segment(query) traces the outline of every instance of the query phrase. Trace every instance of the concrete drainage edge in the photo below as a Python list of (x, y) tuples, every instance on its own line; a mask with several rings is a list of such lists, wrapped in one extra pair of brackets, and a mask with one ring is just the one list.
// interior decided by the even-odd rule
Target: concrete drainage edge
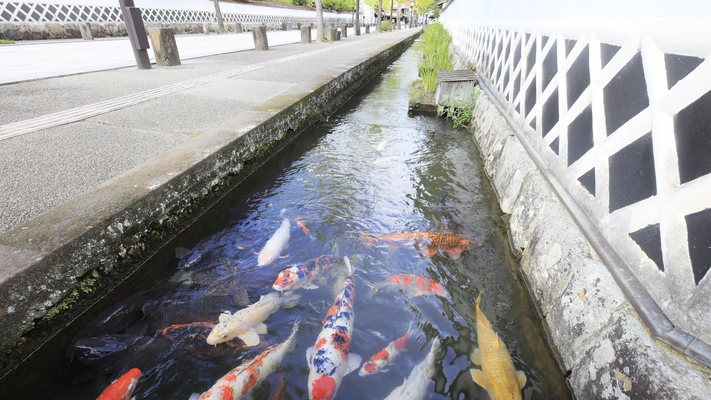
[(472, 133), (480, 149), (486, 171), (497, 193), (502, 211), (509, 215), (509, 233), (514, 252), (521, 256), (523, 274), (543, 316), (543, 321), (561, 364), (565, 369), (575, 396), (579, 398), (661, 398), (698, 399), (702, 393), (711, 393), (711, 371), (696, 361), (654, 338), (588, 240), (557, 196), (497, 107), (494, 97), (483, 87), (486, 96), (479, 96), (474, 107)]
[(202, 212), (249, 175), (309, 126), (335, 111), (413, 43), (415, 34), (382, 49), (353, 67), (340, 70), (335, 76), (321, 77), (315, 89), (299, 92), (289, 92), (238, 116), (140, 165), (0, 236), (0, 360), (0, 376), (7, 373), (104, 296), (143, 264), (158, 248), (171, 239)]

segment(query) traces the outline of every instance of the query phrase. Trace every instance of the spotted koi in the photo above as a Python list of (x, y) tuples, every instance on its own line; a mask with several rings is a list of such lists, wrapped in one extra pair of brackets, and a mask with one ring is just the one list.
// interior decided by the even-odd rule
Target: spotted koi
[(387, 366), (392, 365), (395, 359), (404, 349), (407, 339), (410, 334), (409, 328), (408, 331), (404, 336), (397, 340), (391, 342), (382, 350), (365, 363), (359, 372), (359, 376), (363, 376), (375, 374), (379, 372), (388, 372)]
[(313, 280), (326, 275), (338, 263), (339, 259), (334, 256), (322, 256), (315, 259), (310, 260), (300, 265), (295, 265), (280, 272), (273, 286), (274, 289), (281, 292), (298, 289), (303, 287), (307, 289), (314, 289), (319, 287), (313, 284)]
[(136, 388), (137, 382), (141, 376), (141, 372), (138, 368), (133, 368), (123, 375), (104, 390), (96, 400), (127, 400), (131, 398), (132, 394)]
[[(267, 349), (254, 359), (250, 360), (229, 372), (215, 383), (209, 390), (198, 397), (199, 400), (205, 400), (240, 399), (249, 397), (251, 390), (264, 380), (273, 372), (277, 369), (285, 355), (291, 352), (295, 345), (295, 337), (300, 322), (296, 322), (289, 337), (285, 342)], [(191, 399), (195, 399), (195, 394)]]
[(380, 237), (373, 237), (364, 234), (364, 240), (367, 245), (372, 246), (388, 246), (391, 251), (404, 247), (413, 247), (422, 253), (426, 257), (433, 257), (438, 251), (442, 251), (448, 254), (451, 258), (456, 259), (460, 257), (462, 252), (472, 249), (476, 247), (481, 247), (483, 243), (479, 239), (468, 236), (445, 233), (421, 232), (407, 232), (387, 235)]
[(323, 328), (317, 339), (315, 346), (307, 349), (307, 359), (310, 370), (308, 382), (309, 398), (313, 400), (320, 400), (333, 399), (338, 391), (343, 377), (359, 367), (361, 362), (361, 357), (356, 354), (350, 353), (350, 348), (354, 319), (353, 304), (355, 293), (355, 287), (350, 262), (346, 256), (344, 260), (349, 274), (344, 283), (344, 287), (334, 302), (323, 322)]

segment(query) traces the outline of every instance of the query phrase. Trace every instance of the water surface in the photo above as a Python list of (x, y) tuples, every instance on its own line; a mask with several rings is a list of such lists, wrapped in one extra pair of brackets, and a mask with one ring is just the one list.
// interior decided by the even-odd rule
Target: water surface
[[(345, 377), (337, 397), (343, 399), (383, 399), (400, 384), (414, 366), (425, 358), (434, 337), (440, 336), (442, 344), (428, 398), (488, 399), (486, 392), (471, 380), (469, 355), (476, 346), (476, 296), (484, 289), (482, 310), (506, 344), (516, 365), (529, 379), (522, 391), (524, 399), (571, 398), (564, 377), (551, 355), (539, 317), (520, 276), (520, 268), (510, 249), (494, 194), (482, 168), (480, 157), (470, 134), (452, 129), (448, 121), (429, 116), (409, 116), (406, 108), (410, 84), (416, 77), (417, 50), (409, 50), (334, 116), (305, 133), (152, 258), (145, 266), (100, 304), (42, 348), (30, 360), (0, 382), (0, 391), (11, 398), (92, 399), (129, 368), (138, 367), (144, 373), (134, 394), (135, 399), (188, 398), (192, 393), (206, 391), (221, 376), (270, 345), (286, 340), (295, 321), (301, 320), (296, 349), (284, 358), (281, 368), (253, 391), (254, 398), (270, 398), (281, 385), (280, 398), (306, 399), (308, 370), (305, 353), (321, 331), (321, 322), (342, 286), (345, 268), (339, 267), (315, 290), (299, 290), (299, 305), (278, 311), (266, 321), (269, 330), (257, 347), (246, 349), (239, 340), (211, 347), (203, 340), (208, 331), (195, 322), (215, 323), (222, 310), (235, 311), (269, 293), (280, 270), (325, 254), (349, 255), (355, 271), (355, 319), (351, 350), (366, 360), (411, 329), (414, 334), (389, 372), (362, 377), (355, 372)], [(441, 252), (430, 258), (412, 248), (367, 247), (362, 237), (415, 231), (478, 235), (484, 246), (465, 252), (456, 260)], [(423, 276), (443, 284), (450, 296), (430, 296), (409, 297), (399, 290), (373, 290), (370, 285), (400, 274)], [(257, 268), (257, 254), (285, 217), (291, 219), (290, 244), (274, 264)], [(111, 342), (125, 350), (108, 349), (104, 358), (91, 361), (76, 355), (71, 359), (73, 338), (85, 338), (109, 334), (121, 335)], [(91, 322), (98, 314), (115, 307), (131, 311), (98, 326)], [(193, 261), (187, 270), (180, 270), (174, 250), (180, 247), (193, 249), (181, 266)], [(463, 225), (446, 212), (454, 208), (467, 224)], [(310, 230), (308, 235), (296, 225), (297, 217)], [(442, 198), (447, 192), (447, 208), (443, 213)]]

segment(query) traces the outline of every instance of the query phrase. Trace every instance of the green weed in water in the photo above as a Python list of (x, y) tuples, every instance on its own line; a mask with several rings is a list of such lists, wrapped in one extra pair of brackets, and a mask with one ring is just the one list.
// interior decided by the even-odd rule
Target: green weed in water
[(434, 93), (437, 87), (438, 80), (436, 74), (439, 71), (447, 71), (452, 70), (454, 66), (454, 62), (449, 51), (449, 47), (452, 40), (450, 36), (440, 23), (436, 23), (431, 25), (425, 29), (420, 44), (420, 48), (423, 54), (421, 62), (418, 65), (418, 70), (423, 82), (426, 93)]

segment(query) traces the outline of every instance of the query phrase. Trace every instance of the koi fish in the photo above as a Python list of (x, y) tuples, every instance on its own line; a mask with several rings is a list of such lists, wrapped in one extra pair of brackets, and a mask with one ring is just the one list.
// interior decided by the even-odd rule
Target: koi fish
[(219, 322), (213, 329), (207, 338), (207, 343), (213, 345), (231, 340), (236, 337), (240, 338), (248, 346), (254, 346), (260, 343), (259, 334), (267, 334), (267, 326), (262, 322), (282, 307), (287, 308), (293, 307), (298, 301), (300, 296), (293, 294), (287, 294), (281, 297), (279, 293), (270, 293), (261, 297), (259, 301), (250, 306), (231, 314), (227, 311), (220, 315)]
[(303, 223), (300, 218), (295, 218), (295, 221), (300, 228), (301, 228), (303, 232), (310, 236), (310, 232), (308, 228)]
[(462, 252), (468, 250), (482, 246), (482, 242), (476, 238), (454, 234), (425, 232), (407, 232), (403, 233), (392, 234), (380, 237), (373, 237), (364, 234), (364, 240), (366, 244), (370, 246), (388, 246), (392, 252), (398, 248), (411, 246), (420, 251), (423, 255), (431, 258), (440, 250), (448, 254), (451, 258), (455, 259), (459, 258)]
[(526, 385), (526, 375), (521, 371), (516, 371), (511, 358), (505, 344), (498, 336), (480, 309), (482, 292), (480, 292), (477, 301), (476, 309), (477, 319), (477, 337), (480, 348), (474, 350), (471, 359), (474, 364), (482, 366), (482, 370), (474, 368), (470, 370), (473, 380), (487, 391), (492, 400), (507, 399), (522, 399), (520, 390)]
[(413, 369), (402, 385), (393, 390), (384, 400), (421, 400), (425, 398), (428, 392), (427, 389), (434, 373), (434, 365), (435, 357), (440, 347), (440, 342), (439, 338), (435, 338), (432, 344), (430, 351), (424, 360), (416, 366)]
[(334, 256), (322, 256), (306, 262), (299, 266), (295, 265), (280, 272), (280, 273), (272, 287), (279, 292), (294, 290), (303, 287), (307, 289), (315, 289), (319, 287), (311, 282), (323, 276), (328, 273), (339, 260)]
[(399, 275), (393, 275), (389, 280), (379, 283), (369, 285), (376, 290), (383, 288), (395, 287), (401, 289), (410, 297), (415, 297), (423, 295), (433, 294), (444, 297), (447, 297), (447, 292), (442, 285), (430, 279), (418, 276), (404, 274)]
[(308, 363), (310, 369), (308, 382), (309, 396), (310, 400), (319, 400), (334, 399), (344, 376), (358, 368), (362, 359), (356, 354), (350, 354), (350, 345), (353, 328), (354, 317), (353, 304), (355, 293), (355, 285), (353, 280), (352, 269), (348, 258), (344, 256), (344, 261), (348, 269), (349, 274), (344, 283), (344, 287), (328, 312), (323, 322), (323, 329), (317, 339), (315, 346), (308, 349), (306, 354)]
[(127, 400), (131, 398), (133, 392), (136, 388), (138, 379), (141, 377), (141, 371), (137, 368), (133, 368), (115, 381), (102, 392), (96, 400)]
[(288, 219), (284, 218), (281, 225), (269, 240), (268, 240), (258, 256), (258, 266), (264, 266), (269, 264), (276, 260), (286, 245), (290, 237), (290, 223)]
[(198, 397), (195, 393), (190, 399), (208, 400), (237, 399), (248, 398), (252, 389), (255, 387), (277, 369), (285, 355), (291, 352), (295, 345), (295, 337), (300, 322), (296, 321), (291, 334), (285, 342), (267, 349), (254, 359), (250, 360), (229, 372), (215, 383), (209, 390)]
[(382, 350), (365, 363), (359, 372), (360, 377), (361, 376), (371, 375), (380, 372), (388, 372), (388, 369), (385, 368), (393, 363), (395, 359), (404, 349), (408, 337), (410, 333), (408, 328), (408, 332), (400, 339), (390, 342), (387, 347)]

